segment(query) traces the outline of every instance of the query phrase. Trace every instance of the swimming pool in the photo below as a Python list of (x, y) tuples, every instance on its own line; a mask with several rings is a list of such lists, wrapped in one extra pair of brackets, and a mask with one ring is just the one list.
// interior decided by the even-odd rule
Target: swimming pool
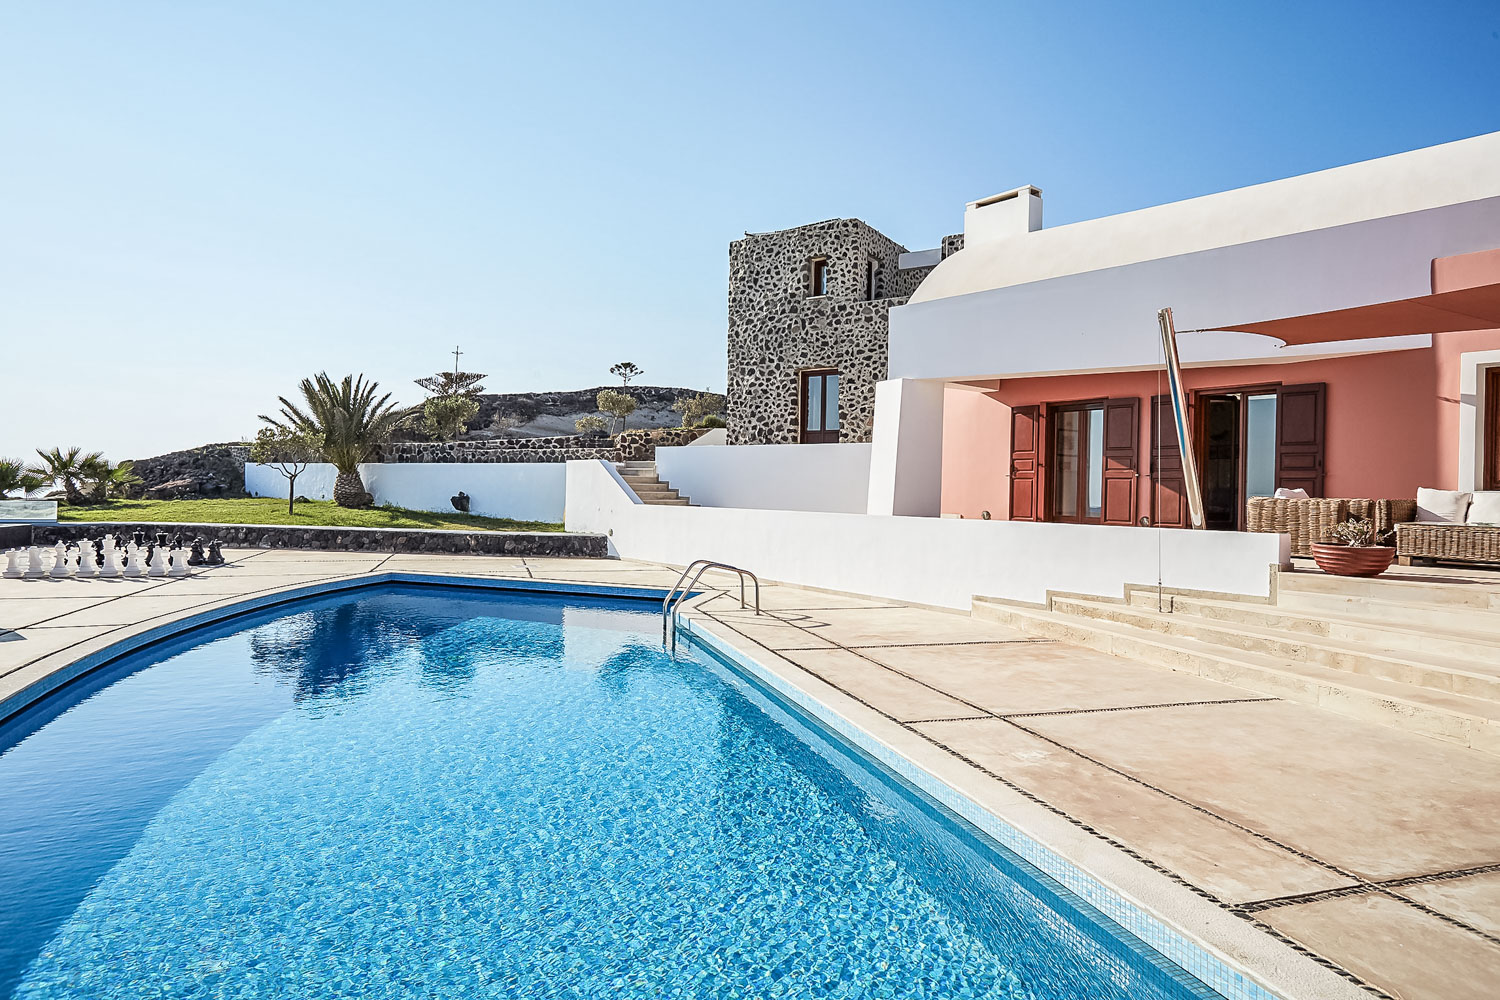
[(44, 1000), (63, 997), (883, 997), (1177, 1000), (1208, 995), (1059, 888), (930, 803), (722, 661), (686, 643), (668, 657), (651, 604), (584, 597), (394, 585), (299, 601), (198, 630), (119, 660), (7, 723), (0, 741), (0, 996)]

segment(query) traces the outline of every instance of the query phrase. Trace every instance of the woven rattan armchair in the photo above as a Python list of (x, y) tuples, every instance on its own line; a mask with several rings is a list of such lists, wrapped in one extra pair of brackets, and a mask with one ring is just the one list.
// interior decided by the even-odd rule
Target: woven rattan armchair
[(1458, 524), (1438, 522), (1416, 522), (1397, 525), (1396, 543), (1398, 563), (1409, 566), (1414, 558), (1473, 563), (1500, 563), (1500, 526), (1477, 524)]
[(1286, 533), (1290, 535), (1292, 556), (1310, 556), (1312, 544), (1329, 540), (1332, 529), (1352, 518), (1373, 520), (1377, 533), (1384, 533), (1396, 526), (1413, 520), (1416, 514), (1415, 499), (1328, 498), (1286, 499), (1272, 497), (1255, 497), (1247, 502), (1247, 530), (1254, 532)]

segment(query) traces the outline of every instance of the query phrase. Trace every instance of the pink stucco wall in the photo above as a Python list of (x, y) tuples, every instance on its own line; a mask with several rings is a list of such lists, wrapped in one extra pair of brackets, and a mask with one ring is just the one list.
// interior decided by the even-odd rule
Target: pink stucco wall
[[(1183, 374), (1189, 391), (1263, 384), (1327, 383), (1325, 494), (1331, 496), (1414, 496), (1418, 486), (1456, 488), (1458, 476), (1459, 355), (1463, 352), (1500, 349), (1500, 330), (1435, 335), (1433, 348), (1295, 363), (1187, 369)], [(1142, 400), (1138, 453), (1141, 475), (1138, 497), (1150, 497), (1150, 398), (1164, 391), (1163, 377), (1152, 371), (1003, 380), (996, 391), (983, 393), (950, 389), (945, 397), (942, 511), (975, 518), (986, 508), (998, 519), (1008, 509), (1009, 407), (1107, 397), (1136, 397)]]

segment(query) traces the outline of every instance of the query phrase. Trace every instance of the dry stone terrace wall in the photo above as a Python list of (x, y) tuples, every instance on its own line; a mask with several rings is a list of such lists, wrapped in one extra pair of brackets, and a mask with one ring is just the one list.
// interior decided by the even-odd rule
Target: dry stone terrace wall
[(562, 437), (503, 438), (441, 442), (392, 442), (382, 447), (379, 461), (399, 463), (546, 463), (576, 460), (616, 460), (616, 446), (609, 437), (568, 436)]
[[(730, 444), (795, 443), (799, 437), (800, 372), (819, 367), (839, 370), (840, 440), (867, 443), (871, 438), (875, 383), (886, 377), (888, 362), (888, 310), (905, 302), (931, 268), (899, 269), (898, 258), (906, 249), (858, 219), (837, 219), (779, 232), (749, 235), (731, 243), (728, 313), (728, 435)], [(812, 260), (822, 257), (827, 261), (827, 295), (812, 296)], [(873, 300), (868, 293), (868, 267), (872, 261), (879, 267)], [(943, 244), (944, 256), (961, 247), (961, 237), (948, 237)]]
[(486, 554), (545, 557), (608, 557), (608, 543), (604, 535), (555, 532), (467, 531), (175, 523), (77, 522), (33, 527), (31, 544), (43, 545), (99, 538), (106, 534), (129, 535), (138, 530), (152, 537), (158, 532), (183, 536), (185, 544), (198, 536), (206, 541), (217, 539), (227, 547), (414, 553)]

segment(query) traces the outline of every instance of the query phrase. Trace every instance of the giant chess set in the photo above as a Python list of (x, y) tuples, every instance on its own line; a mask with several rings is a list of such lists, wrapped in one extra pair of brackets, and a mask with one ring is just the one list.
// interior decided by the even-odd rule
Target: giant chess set
[(201, 537), (194, 538), (188, 547), (184, 547), (182, 536), (158, 532), (149, 539), (144, 531), (136, 531), (130, 536), (115, 534), (92, 540), (84, 539), (72, 544), (59, 541), (52, 547), (34, 546), (10, 549), (3, 553), (4, 567), (0, 577), (16, 579), (180, 577), (189, 575), (192, 567), (221, 565), (226, 562), (218, 539), (205, 543)]

